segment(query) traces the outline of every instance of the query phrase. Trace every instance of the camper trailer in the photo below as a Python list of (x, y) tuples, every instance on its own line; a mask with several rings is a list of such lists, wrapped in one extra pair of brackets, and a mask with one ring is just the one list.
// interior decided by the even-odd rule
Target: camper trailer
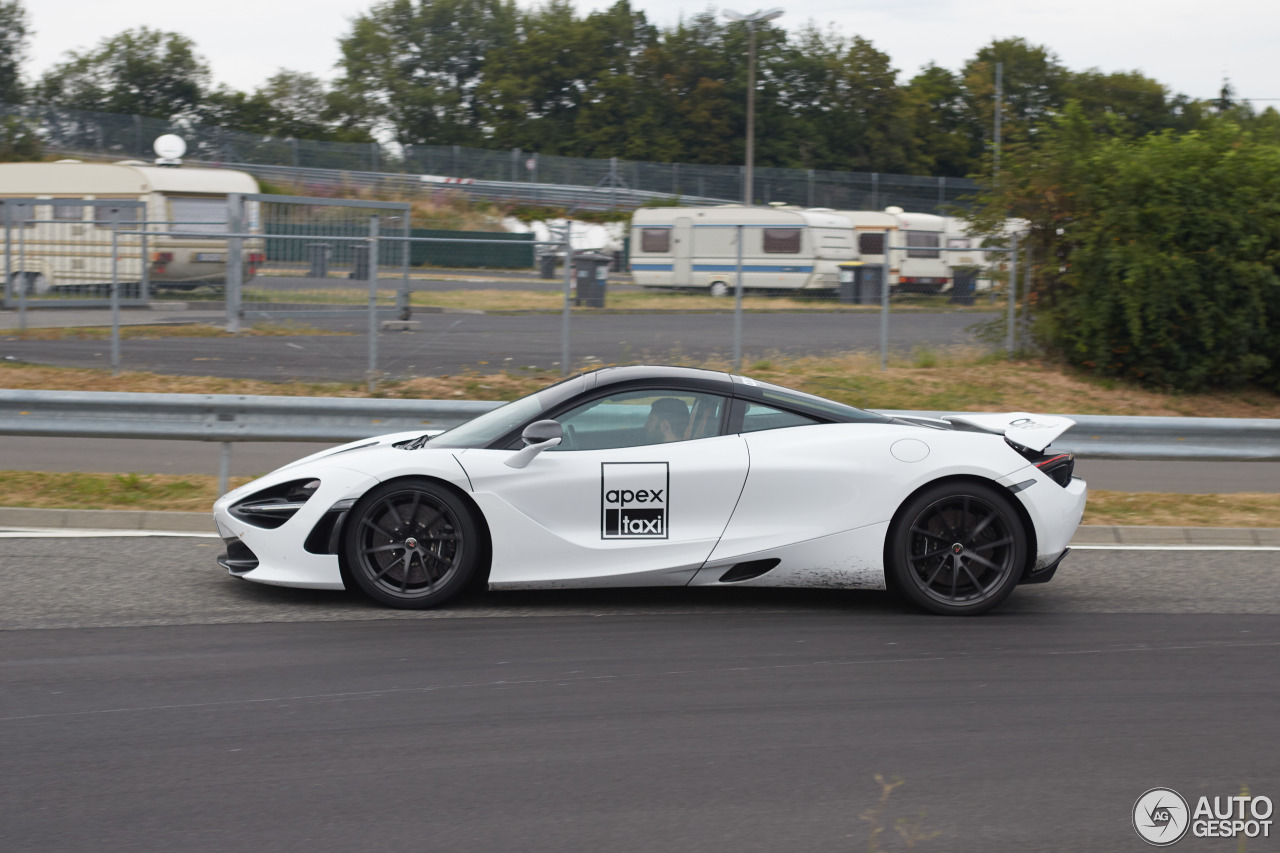
[(941, 250), (945, 240), (945, 222), (943, 217), (928, 214), (908, 213), (897, 207), (891, 207), (883, 211), (869, 211), (814, 209), (837, 215), (847, 220), (856, 231), (858, 259), (866, 264), (887, 264), (889, 268), (889, 281), (892, 292), (936, 294), (947, 288), (951, 280), (948, 263)]
[[(157, 167), (138, 162), (92, 163), (66, 160), (57, 162), (0, 164), (0, 200), (6, 201), (4, 253), (10, 292), (20, 290), (37, 295), (77, 288), (97, 287), (110, 282), (112, 234), (115, 230), (119, 253), (115, 272), (120, 281), (137, 282), (143, 278), (144, 265), (152, 287), (182, 289), (225, 280), (227, 252), (228, 193), (258, 193), (256, 180), (244, 172), (216, 169)], [(142, 220), (153, 224), (150, 230), (176, 232), (176, 236), (148, 236), (145, 259), (140, 236), (121, 233), (138, 229)], [(261, 261), (260, 250), (246, 244), (248, 262)]]
[[(831, 213), (790, 208), (728, 205), (706, 208), (639, 208), (632, 217), (630, 263), (635, 282), (646, 287), (695, 288), (718, 296), (730, 294), (735, 287), (738, 258), (741, 250), (744, 290), (781, 291), (832, 289), (838, 286), (838, 264), (856, 258), (853, 227), (847, 219)], [(742, 234), (742, 247), (737, 244), (738, 234)]]

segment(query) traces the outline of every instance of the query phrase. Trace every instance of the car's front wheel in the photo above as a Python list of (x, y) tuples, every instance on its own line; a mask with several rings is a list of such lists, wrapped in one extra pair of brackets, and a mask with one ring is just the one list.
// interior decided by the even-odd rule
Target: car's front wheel
[(1017, 584), (1026, 562), (1028, 538), (1022, 521), (1009, 497), (996, 488), (977, 482), (950, 482), (927, 488), (910, 499), (899, 514), (890, 534), (887, 573), (894, 587), (917, 604), (936, 613), (951, 615), (973, 615), (988, 611), (1004, 600)]
[(447, 487), (430, 480), (416, 478), (387, 482), (369, 491), (353, 508), (345, 529), (345, 554), (352, 579), (368, 595), (383, 604), (402, 609), (423, 609), (441, 604), (463, 589), (476, 571), (481, 551), (480, 533), (472, 509)]

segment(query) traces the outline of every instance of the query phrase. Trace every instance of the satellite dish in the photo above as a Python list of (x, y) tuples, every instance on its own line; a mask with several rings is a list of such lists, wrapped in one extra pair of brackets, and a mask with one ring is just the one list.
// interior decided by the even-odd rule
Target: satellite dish
[(161, 163), (175, 163), (186, 153), (187, 147), (185, 141), (180, 137), (174, 134), (166, 134), (157, 138), (153, 144), (153, 148)]

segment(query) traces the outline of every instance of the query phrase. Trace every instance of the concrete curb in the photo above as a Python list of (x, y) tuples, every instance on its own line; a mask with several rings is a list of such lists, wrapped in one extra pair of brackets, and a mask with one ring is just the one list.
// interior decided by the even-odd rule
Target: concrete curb
[[(129, 530), (159, 532), (213, 532), (214, 528), (211, 512), (185, 512), (16, 508), (0, 507), (0, 528), (86, 529), (95, 530)], [(1072, 541), (1071, 545), (1192, 545), (1215, 546), (1265, 546), (1280, 547), (1280, 528), (1217, 528), (1118, 526), (1081, 526)]]
[(158, 532), (194, 532), (207, 533), (216, 531), (211, 512), (176, 512), (154, 511), (54, 509), (0, 507), (0, 528), (88, 529), (93, 530), (128, 530)]

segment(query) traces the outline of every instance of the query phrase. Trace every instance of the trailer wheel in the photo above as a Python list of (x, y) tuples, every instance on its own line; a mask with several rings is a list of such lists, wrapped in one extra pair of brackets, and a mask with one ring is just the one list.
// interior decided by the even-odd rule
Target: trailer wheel
[(730, 288), (728, 284), (722, 281), (715, 281), (710, 284), (708, 290), (710, 296), (716, 298), (722, 298), (728, 296), (730, 292)]

